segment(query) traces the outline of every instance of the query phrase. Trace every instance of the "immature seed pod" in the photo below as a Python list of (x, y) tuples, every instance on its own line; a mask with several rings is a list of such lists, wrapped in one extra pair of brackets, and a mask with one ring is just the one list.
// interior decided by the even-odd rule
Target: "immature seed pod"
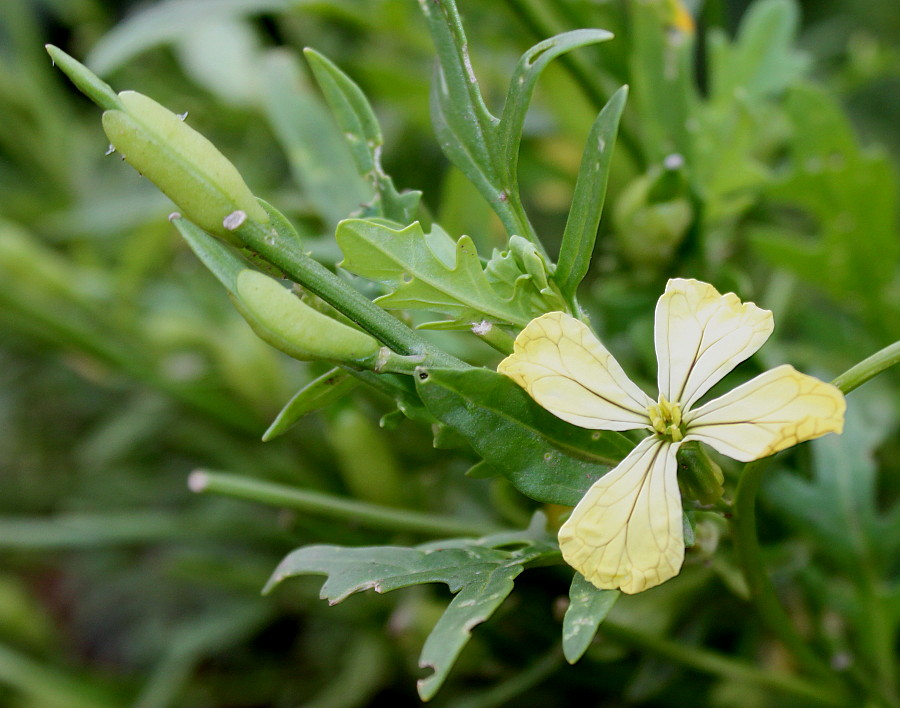
[(150, 180), (177, 204), (184, 216), (208, 232), (233, 243), (238, 243), (236, 236), (223, 223), (232, 213), (241, 212), (249, 219), (262, 223), (269, 222), (268, 214), (258, 202), (233, 164), (205, 137), (190, 127), (177, 115), (145, 95), (130, 90), (117, 94), (124, 108), (105, 111), (102, 117), (103, 128), (111, 143), (133, 167)]
[(275, 280), (257, 271), (246, 269), (238, 273), (234, 297), (235, 305), (260, 338), (296, 359), (305, 360), (326, 360), (358, 365), (374, 364), (381, 346), (373, 337), (318, 312), (305, 304)]
[(678, 482), (684, 497), (707, 505), (716, 503), (722, 496), (724, 492), (724, 477), (721, 467), (714, 461), (710, 457), (704, 448), (697, 441), (690, 441), (682, 445), (678, 451)]

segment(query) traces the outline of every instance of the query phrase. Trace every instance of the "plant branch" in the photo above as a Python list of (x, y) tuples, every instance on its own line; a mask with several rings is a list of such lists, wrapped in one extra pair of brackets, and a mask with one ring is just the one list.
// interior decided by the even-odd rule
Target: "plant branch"
[(466, 364), (435, 346), (367, 298), (322, 265), (297, 249), (295, 243), (287, 244), (280, 238), (275, 237), (266, 227), (248, 219), (236, 232), (247, 247), (283, 271), (289, 277), (337, 309), (397, 353), (405, 355), (425, 354), (427, 363), (452, 368), (465, 368)]
[(834, 682), (834, 674), (809, 647), (804, 638), (799, 635), (779, 601), (763, 564), (756, 523), (756, 498), (761, 485), (764, 472), (768, 468), (771, 457), (745, 464), (735, 493), (731, 521), (732, 532), (740, 564), (750, 592), (750, 598), (763, 622), (782, 642), (792, 653), (805, 670), (830, 683)]
[(435, 514), (390, 507), (344, 498), (329, 494), (296, 488), (228, 473), (197, 470), (189, 476), (188, 485), (191, 490), (198, 493), (212, 493), (315, 514), (331, 518), (342, 519), (368, 527), (417, 533), (432, 536), (482, 536), (503, 530), (491, 524), (454, 518)]
[(900, 341), (897, 341), (863, 360), (833, 380), (832, 384), (837, 387), (845, 394), (857, 388), (892, 366), (900, 363)]
[(820, 686), (785, 673), (759, 670), (755, 667), (707, 650), (685, 645), (684, 643), (649, 635), (607, 620), (600, 627), (601, 634), (612, 639), (667, 658), (682, 665), (717, 676), (749, 682), (788, 694), (815, 701), (823, 705), (846, 706), (846, 696), (825, 686)]

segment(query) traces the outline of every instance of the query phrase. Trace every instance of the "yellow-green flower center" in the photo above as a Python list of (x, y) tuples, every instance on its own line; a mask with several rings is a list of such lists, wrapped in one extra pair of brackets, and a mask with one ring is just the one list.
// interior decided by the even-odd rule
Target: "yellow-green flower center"
[(657, 435), (672, 442), (681, 441), (684, 437), (684, 432), (682, 426), (682, 416), (679, 402), (669, 402), (661, 393), (658, 403), (647, 408), (651, 424)]

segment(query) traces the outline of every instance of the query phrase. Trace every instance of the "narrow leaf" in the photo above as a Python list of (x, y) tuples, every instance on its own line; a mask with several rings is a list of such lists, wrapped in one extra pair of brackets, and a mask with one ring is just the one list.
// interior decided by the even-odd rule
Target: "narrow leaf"
[(506, 377), (486, 369), (475, 369), (459, 372), (443, 369), (422, 369), (415, 378), (421, 398), (434, 416), (463, 435), (478, 454), (508, 479), (522, 493), (538, 501), (574, 506), (590, 486), (628, 453), (632, 446), (624, 436), (616, 433), (584, 430), (561, 421), (534, 402), (523, 389)]
[(509, 235), (517, 234), (536, 242), (537, 238), (521, 204), (516, 180), (510, 182), (498, 141), (499, 121), (486, 107), (468, 53), (466, 39), (454, 0), (420, 0), (420, 6), (426, 18), (438, 55), (431, 90), (431, 113), (435, 132), (442, 149), (452, 163), (458, 167), (478, 189), (482, 196), (498, 215)]
[(619, 123), (627, 99), (628, 87), (621, 87), (607, 102), (592, 126), (583, 155), (573, 200), (564, 232), (554, 279), (567, 299), (572, 300), (578, 286), (588, 271), (605, 199), (611, 160)]
[(384, 172), (381, 163), (381, 154), (384, 143), (379, 123), (365, 95), (355, 82), (326, 57), (307, 47), (304, 53), (316, 79), (348, 143), (359, 174), (370, 183), (376, 193), (372, 206), (375, 214), (405, 225), (411, 223), (414, 219), (421, 195), (418, 191), (398, 193), (391, 178)]
[(606, 617), (620, 595), (619, 590), (602, 590), (597, 588), (576, 571), (573, 577), (569, 594), (569, 605), (564, 616), (562, 641), (564, 656), (570, 664), (576, 663), (583, 655), (592, 641), (600, 624)]
[(359, 212), (360, 206), (371, 197), (367, 183), (359, 177), (345, 141), (295, 58), (282, 52), (274, 51), (268, 53), (260, 64), (260, 92), (265, 113), (287, 157), (295, 181), (302, 189), (305, 196), (331, 229), (342, 219)]
[(262, 441), (267, 442), (283, 434), (304, 416), (309, 413), (326, 407), (345, 396), (358, 385), (358, 381), (345, 371), (339, 368), (334, 368), (304, 386), (291, 398), (262, 436)]
[(515, 184), (517, 180), (518, 153), (526, 114), (540, 75), (553, 59), (574, 49), (613, 39), (613, 34), (605, 30), (597, 29), (579, 29), (560, 34), (538, 43), (525, 52), (520, 59), (511, 79), (509, 89), (499, 127), (499, 145), (501, 152), (501, 165), (505, 171), (507, 185)]
[(123, 66), (136, 56), (156, 46), (174, 41), (183, 35), (186, 27), (196, 26), (209, 21), (212, 15), (219, 21), (267, 12), (275, 13), (286, 11), (292, 6), (310, 4), (310, 0), (166, 0), (150, 5), (145, 5), (106, 32), (93, 47), (87, 61), (99, 74), (108, 74)]
[(460, 652), (468, 641), (474, 627), (490, 618), (514, 588), (514, 580), (524, 569), (521, 564), (509, 564), (474, 572), (479, 576), (477, 580), (468, 583), (453, 599), (425, 642), (419, 660), (419, 668), (433, 668), (433, 673), (417, 682), (419, 696), (424, 701), (430, 700), (441, 687)]

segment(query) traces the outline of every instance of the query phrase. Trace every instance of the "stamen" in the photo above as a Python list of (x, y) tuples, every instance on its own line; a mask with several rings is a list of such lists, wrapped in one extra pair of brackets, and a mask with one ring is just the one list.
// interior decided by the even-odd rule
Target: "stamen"
[(673, 442), (677, 442), (683, 439), (684, 434), (681, 428), (682, 418), (679, 402), (670, 402), (661, 394), (658, 403), (648, 407), (647, 411), (654, 430), (658, 435)]

